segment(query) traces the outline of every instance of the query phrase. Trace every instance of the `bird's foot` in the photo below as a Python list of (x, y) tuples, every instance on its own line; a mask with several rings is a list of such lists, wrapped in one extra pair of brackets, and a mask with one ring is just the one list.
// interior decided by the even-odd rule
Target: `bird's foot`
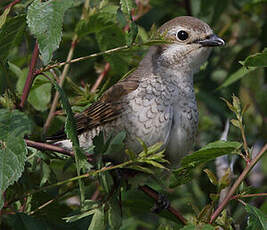
[(163, 210), (168, 208), (170, 204), (170, 202), (167, 197), (168, 196), (159, 193), (158, 195), (158, 199), (155, 202), (154, 206), (152, 207), (151, 211), (158, 214), (159, 213)]

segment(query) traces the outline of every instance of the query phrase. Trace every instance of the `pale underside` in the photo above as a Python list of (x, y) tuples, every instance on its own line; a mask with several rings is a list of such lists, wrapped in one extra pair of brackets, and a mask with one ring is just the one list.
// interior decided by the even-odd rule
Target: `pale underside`
[[(198, 114), (193, 85), (193, 75), (207, 59), (211, 50), (210, 46), (224, 45), (223, 41), (214, 36), (212, 31), (207, 24), (195, 18), (186, 17), (178, 17), (166, 23), (159, 29), (160, 33), (167, 37), (171, 43), (150, 47), (149, 51), (140, 63), (137, 69), (125, 79), (117, 83), (104, 93), (101, 98), (82, 113), (75, 116), (77, 123), (77, 129), (81, 147), (88, 148), (92, 143), (92, 139), (102, 130), (105, 136), (114, 135), (119, 132), (125, 130), (127, 134), (125, 141), (126, 147), (138, 154), (142, 149), (141, 144), (138, 142), (137, 137), (143, 140), (148, 147), (158, 142), (162, 142), (166, 157), (174, 167), (178, 167), (181, 157), (186, 154), (192, 149), (197, 130), (198, 120)], [(125, 161), (126, 155), (123, 151), (119, 153), (114, 153), (108, 156), (109, 160), (116, 162)], [(188, 39), (181, 39), (177, 37), (179, 31), (185, 30), (189, 34)], [(71, 142), (67, 140), (56, 142), (63, 147), (71, 149)], [(66, 139), (65, 135), (61, 133), (55, 138), (58, 140)]]
[[(107, 137), (111, 132), (114, 135), (119, 132), (125, 130), (127, 134), (125, 142), (126, 147), (137, 153), (143, 150), (136, 137), (141, 139), (149, 146), (159, 142), (163, 142), (163, 148), (166, 148), (165, 154), (167, 159), (175, 166), (184, 154), (186, 154), (192, 148), (196, 134), (198, 119), (198, 115), (193, 86), (193, 73), (178, 73), (174, 74), (167, 71), (162, 74), (155, 74), (153, 73), (151, 64), (143, 60), (136, 72), (132, 73), (136, 76), (143, 75), (143, 67), (152, 69), (147, 74), (147, 75), (138, 81), (138, 87), (129, 93), (121, 97), (119, 103), (122, 109), (117, 118), (111, 121), (82, 133), (79, 137), (81, 147), (88, 148), (92, 143), (92, 138), (98, 134), (102, 130)], [(108, 159), (116, 162), (120, 162), (126, 160), (126, 154), (123, 152), (109, 155)], [(71, 141), (65, 140), (57, 143), (66, 148), (71, 149)]]

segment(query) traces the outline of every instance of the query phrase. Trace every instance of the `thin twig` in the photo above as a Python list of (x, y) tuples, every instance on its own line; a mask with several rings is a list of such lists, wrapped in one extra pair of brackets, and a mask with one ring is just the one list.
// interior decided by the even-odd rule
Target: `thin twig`
[[(146, 185), (142, 185), (144, 186), (139, 186), (139, 189), (145, 193), (147, 195), (157, 201), (159, 198), (159, 193), (153, 189)], [(175, 209), (170, 205), (169, 205), (167, 209), (170, 213), (174, 215), (177, 219), (185, 225), (186, 225), (187, 221), (182, 215), (180, 212)]]
[(99, 188), (97, 187), (95, 191), (91, 197), (91, 200), (96, 201), (99, 196), (100, 192)]
[(246, 206), (247, 205), (243, 200), (239, 199), (236, 200), (239, 201), (242, 205)]
[[(58, 90), (55, 94), (49, 113), (44, 126), (43, 129), (43, 133), (45, 134), (53, 119), (55, 115), (55, 113), (59, 98), (59, 94)], [(71, 61), (71, 60), (73, 57), (74, 51), (78, 41), (78, 35), (76, 34), (74, 34), (69, 52), (67, 58), (67, 62)], [(66, 77), (69, 70), (70, 65), (68, 64), (67, 63), (64, 67), (63, 71), (59, 78), (59, 86), (62, 87)], [(89, 0), (86, 0), (83, 6), (83, 11), (81, 17), (81, 19), (85, 18), (89, 7)]]
[(256, 197), (260, 197), (267, 196), (267, 193), (258, 193), (254, 194), (239, 194), (231, 197), (231, 200), (236, 199), (245, 198)]
[(236, 181), (232, 186), (224, 200), (223, 200), (219, 206), (214, 212), (211, 217), (210, 222), (210, 224), (217, 218), (224, 208), (228, 203), (231, 199), (233, 195), (238, 188), (241, 183), (253, 167), (259, 160), (267, 150), (267, 144), (265, 144), (265, 145), (261, 150), (256, 157), (249, 162), (241, 174)]
[(105, 51), (100, 52), (78, 58), (63, 62), (54, 64), (52, 65), (48, 65), (48, 66), (37, 71), (36, 72), (35, 74), (39, 74), (43, 72), (45, 72), (49, 70), (54, 68), (58, 68), (65, 65), (74, 63), (86, 60), (92, 58), (116, 52), (127, 49), (130, 47), (126, 45), (123, 46), (119, 47), (118, 47)]
[(24, 199), (23, 198), (40, 192), (46, 190), (56, 187), (61, 186), (65, 184), (89, 177), (99, 175), (97, 174), (112, 170), (125, 167), (128, 165), (132, 164), (133, 162), (134, 161), (130, 160), (114, 166), (112, 166), (104, 167), (100, 169), (96, 170), (92, 170), (88, 173), (83, 174), (79, 176), (74, 177), (49, 185), (45, 186), (35, 190), (29, 192), (25, 194), (18, 198), (16, 198), (8, 202), (7, 206), (8, 206), (12, 203), (20, 199)]
[[(43, 128), (43, 132), (44, 134), (46, 133), (48, 128), (50, 125), (52, 120), (53, 120), (58, 102), (59, 98), (59, 93), (60, 92), (56, 91), (49, 113)], [(74, 51), (78, 38), (79, 37), (75, 34), (72, 41), (72, 44), (67, 57), (67, 62), (71, 60), (73, 56)], [(59, 83), (58, 83), (60, 87), (62, 87), (69, 69), (70, 65), (68, 64), (67, 63), (64, 67), (63, 71), (59, 78)]]
[[(30, 140), (24, 139), (27, 146), (35, 148), (41, 150), (46, 150), (61, 153), (68, 156), (73, 157), (74, 157), (74, 153), (73, 151), (69, 151), (65, 149), (58, 146), (46, 143), (38, 142)], [(87, 160), (90, 162), (94, 161), (93, 160), (88, 154), (87, 156)]]
[(39, 150), (47, 150), (56, 152), (64, 154), (69, 156), (74, 157), (74, 153), (73, 151), (69, 151), (63, 148), (61, 148), (61, 147), (46, 143), (38, 142), (26, 139), (24, 139), (27, 146), (35, 148)]
[[(69, 151), (61, 147), (51, 144), (39, 142), (34, 141), (30, 140), (24, 139), (27, 146), (32, 147), (39, 150), (47, 151), (51, 151), (60, 153), (71, 157), (74, 157), (74, 153), (73, 151)], [(89, 161), (93, 160), (89, 158)]]
[(32, 215), (44, 208), (51, 204), (52, 203), (56, 201), (63, 196), (72, 190), (73, 189), (68, 189), (67, 191), (63, 192), (63, 193), (56, 196), (55, 198), (48, 201), (38, 207), (29, 213), (29, 215)]
[(108, 72), (110, 69), (110, 63), (106, 63), (106, 64), (103, 71), (98, 77), (95, 83), (92, 87), (91, 89), (91, 93), (94, 93), (97, 89), (103, 80), (105, 76)]
[(14, 0), (14, 1), (7, 5), (4, 9), (11, 8), (15, 5), (21, 1), (22, 0)]
[(29, 70), (26, 81), (24, 86), (23, 93), (21, 97), (21, 100), (20, 107), (23, 108), (29, 94), (29, 92), (33, 82), (33, 80), (35, 76), (33, 72), (35, 68), (38, 57), (39, 51), (37, 40), (36, 42), (30, 64)]

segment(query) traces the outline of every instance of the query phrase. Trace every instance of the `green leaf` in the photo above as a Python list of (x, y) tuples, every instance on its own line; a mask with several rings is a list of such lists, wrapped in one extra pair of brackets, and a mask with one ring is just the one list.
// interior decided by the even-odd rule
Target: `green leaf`
[[(50, 81), (45, 77), (39, 74), (38, 78), (35, 78), (28, 97), (28, 101), (35, 109), (39, 111), (43, 111), (47, 110), (49, 104), (51, 99), (51, 93), (52, 85)], [(24, 86), (27, 78), (28, 68), (21, 70), (16, 65), (16, 68), (14, 64), (9, 63), (10, 70), (19, 77), (16, 87), (19, 93), (22, 93), (23, 89)], [(49, 77), (53, 75), (50, 73), (46, 73)]]
[(70, 216), (63, 218), (67, 223), (69, 223), (77, 221), (83, 218), (94, 214), (96, 210), (99, 205), (100, 204), (96, 202), (98, 201), (89, 200), (85, 200), (84, 205), (84, 206), (81, 211), (83, 212), (76, 215)]
[(195, 230), (196, 228), (196, 226), (192, 224), (188, 224), (190, 225), (187, 225), (180, 229), (183, 230)]
[(4, 140), (10, 135), (12, 135), (18, 137), (23, 138), (25, 134), (29, 134), (31, 132), (32, 128), (32, 123), (27, 116), (23, 113), (17, 110), (12, 110), (0, 109), (0, 140)]
[(227, 154), (231, 154), (236, 153), (236, 149), (237, 151), (242, 145), (242, 144), (238, 142), (226, 141), (219, 140), (208, 144), (199, 150), (189, 155), (188, 155), (182, 159), (182, 166), (188, 166), (192, 165), (193, 166), (213, 160), (218, 157)]
[(231, 119), (231, 123), (236, 127), (240, 129), (242, 126), (243, 125), (239, 123), (241, 122), (235, 119)]
[(104, 208), (102, 207), (101, 207), (97, 209), (96, 209), (93, 217), (89, 227), (88, 230), (105, 230), (104, 212)]
[(204, 230), (214, 230), (217, 229), (213, 226), (209, 224), (206, 224), (199, 229)]
[(93, 210), (89, 210), (83, 213), (79, 214), (64, 218), (63, 219), (68, 223), (74, 222), (79, 220), (85, 217), (92, 215), (96, 212), (96, 209), (91, 209)]
[(42, 160), (41, 165), (42, 178), (40, 183), (40, 187), (44, 185), (48, 182), (52, 183), (56, 183), (55, 176), (55, 175), (51, 167), (51, 165), (47, 164), (44, 160), (43, 162)]
[(186, 167), (181, 167), (177, 169), (171, 174), (170, 180), (170, 184), (169, 187), (172, 188), (176, 187), (177, 186), (188, 183), (192, 180), (193, 172), (193, 166), (192, 168)]
[(3, 13), (0, 17), (0, 30), (4, 24), (5, 24), (6, 20), (11, 8), (9, 7), (5, 9)]
[(116, 14), (117, 21), (119, 24), (121, 28), (123, 28), (127, 25), (127, 21), (123, 13), (120, 8), (117, 10), (117, 16)]
[(153, 160), (144, 160), (143, 162), (147, 164), (149, 164), (157, 168), (166, 169), (166, 167), (165, 167), (161, 164)]
[(26, 161), (27, 149), (24, 140), (24, 135), (30, 133), (32, 128), (32, 124), (28, 117), (21, 112), (14, 110), (13, 111), (4, 109), (0, 109), (0, 209), (2, 208), (4, 203), (2, 194), (7, 188), (9, 186), (19, 179), (24, 169), (25, 161)]
[(44, 65), (48, 64), (52, 58), (53, 53), (59, 46), (61, 39), (62, 34), (62, 30), (63, 18), (65, 11), (73, 5), (73, 0), (56, 0), (43, 2), (36, 0), (29, 6), (27, 13), (27, 23), (29, 27), (32, 34), (34, 35), (38, 42), (39, 48)]
[(99, 182), (106, 194), (110, 194), (112, 191), (113, 186), (114, 188), (114, 181), (109, 172), (103, 172), (105, 173), (100, 173), (98, 178)]
[(118, 7), (119, 6), (112, 5), (108, 5), (95, 12), (88, 17), (88, 18), (80, 20), (75, 29), (75, 31), (78, 35), (80, 38), (85, 36), (91, 33), (98, 33), (106, 29), (116, 23), (116, 18)]
[(120, 151), (124, 148), (124, 144), (123, 142), (126, 136), (126, 132), (125, 131), (121, 131), (123, 132), (118, 133), (110, 142), (108, 147), (104, 154), (105, 155), (111, 154), (113, 153), (117, 153), (122, 152)]
[[(75, 161), (76, 165), (77, 175), (80, 176), (81, 170), (85, 164), (86, 165), (88, 166), (85, 168), (90, 168), (90, 164), (87, 161), (87, 159), (81, 148), (80, 149), (79, 140), (77, 134), (76, 124), (75, 121), (71, 108), (69, 101), (62, 88), (58, 85), (56, 81), (51, 78), (50, 79), (47, 75), (48, 78), (52, 83), (58, 92), (60, 96), (61, 103), (63, 108), (66, 112), (67, 117), (66, 118), (65, 127), (65, 131), (68, 139), (70, 139), (72, 143), (72, 147), (74, 151), (75, 155)], [(84, 187), (83, 183), (81, 179), (78, 180), (80, 189), (81, 201), (81, 202), (83, 206), (84, 198)]]
[(214, 173), (208, 169), (204, 169), (206, 170), (203, 170), (207, 175), (211, 183), (215, 185), (218, 185), (218, 181)]
[(133, 1), (134, 0), (120, 0), (121, 10), (125, 15), (129, 15), (130, 17), (132, 9), (136, 6), (135, 5)]
[(232, 97), (233, 102), (233, 106), (237, 113), (240, 114), (241, 110), (241, 106), (240, 99), (234, 95)]
[(129, 30), (126, 34), (126, 44), (129, 46), (133, 44), (137, 36), (138, 32), (138, 28), (136, 24), (134, 23), (136, 22), (131, 21)]
[[(97, 42), (99, 46), (101, 51), (105, 51), (107, 50), (125, 45), (125, 37), (124, 33), (122, 29), (115, 25), (113, 25), (98, 33), (96, 34)], [(126, 55), (122, 52), (118, 52), (118, 53), (104, 55), (105, 60), (110, 63), (111, 67), (110, 69), (117, 75), (124, 75), (127, 71), (128, 73), (128, 65), (126, 61), (125, 60), (126, 56), (123, 55)]]
[(10, 226), (11, 226), (13, 230), (31, 230), (36, 229), (41, 230), (45, 230), (49, 229), (49, 227), (46, 223), (46, 222), (34, 217), (26, 215), (27, 214), (21, 213), (17, 213), (13, 215), (8, 215), (8, 222)]
[[(142, 158), (142, 157), (146, 157), (148, 154), (148, 148), (146, 144), (145, 143), (141, 138), (137, 137), (136, 139), (137, 139), (141, 146), (142, 146), (143, 150), (142, 152), (137, 155)], [(152, 151), (152, 153), (154, 152), (156, 151)]]
[(246, 204), (245, 208), (247, 211), (249, 215), (248, 221), (248, 225), (246, 229), (247, 230), (267, 230), (267, 218), (266, 214), (265, 214), (259, 209), (251, 205), (247, 204)]
[(39, 111), (43, 111), (47, 110), (49, 104), (51, 99), (51, 91), (52, 87), (51, 83), (43, 76), (40, 76), (34, 80), (30, 93), (28, 97), (28, 101), (35, 109)]
[(146, 167), (143, 167), (139, 165), (131, 165), (126, 168), (128, 168), (143, 172), (149, 174), (153, 175), (154, 173), (154, 171)]
[(265, 48), (262, 53), (258, 53), (248, 56), (244, 61), (240, 62), (243, 66), (248, 67), (267, 67), (267, 48)]
[(226, 104), (229, 109), (233, 112), (235, 113), (236, 111), (234, 108), (234, 107), (229, 101), (224, 98), (221, 98)]
[[(24, 73), (21, 69), (21, 68), (9, 61), (8, 62), (9, 70), (14, 73), (17, 78), (19, 78), (23, 76), (24, 74)], [(22, 93), (22, 90), (21, 91)]]
[(122, 224), (122, 212), (121, 208), (119, 204), (119, 201), (114, 194), (109, 203), (108, 215), (108, 218), (109, 224), (112, 230), (119, 230)]
[(156, 229), (159, 230), (175, 230), (175, 227), (170, 224), (162, 224)]
[(244, 67), (241, 67), (241, 68), (227, 78), (226, 80), (218, 89), (224, 88), (230, 86), (230, 85), (244, 77), (249, 73), (255, 70), (257, 68), (253, 67), (248, 68)]
[(220, 191), (230, 185), (231, 181), (231, 172), (230, 168), (228, 168), (225, 173), (223, 177), (219, 180), (219, 188), (218, 190)]
[(25, 15), (21, 15), (21, 16), (14, 17), (10, 19), (7, 19), (7, 20), (0, 30), (0, 56), (1, 58), (5, 58), (9, 53), (10, 49), (13, 48), (18, 45), (21, 41), (23, 37), (25, 30), (26, 26)]
[(172, 188), (177, 186), (183, 184), (190, 182), (192, 178), (192, 170), (199, 165), (215, 159), (217, 157), (227, 154), (235, 154), (242, 145), (241, 143), (237, 142), (233, 142), (221, 141), (222, 140), (210, 143), (199, 150), (183, 158), (181, 162), (181, 167), (175, 170), (173, 170), (173, 176), (171, 177), (170, 186)]

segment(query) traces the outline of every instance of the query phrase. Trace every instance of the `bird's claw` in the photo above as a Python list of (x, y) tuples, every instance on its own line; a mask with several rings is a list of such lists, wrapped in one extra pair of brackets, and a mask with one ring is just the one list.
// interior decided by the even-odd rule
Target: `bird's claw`
[(168, 208), (170, 204), (170, 202), (167, 197), (167, 196), (162, 194), (158, 194), (158, 198), (155, 203), (151, 210), (151, 211), (155, 213), (159, 213), (163, 210)]

